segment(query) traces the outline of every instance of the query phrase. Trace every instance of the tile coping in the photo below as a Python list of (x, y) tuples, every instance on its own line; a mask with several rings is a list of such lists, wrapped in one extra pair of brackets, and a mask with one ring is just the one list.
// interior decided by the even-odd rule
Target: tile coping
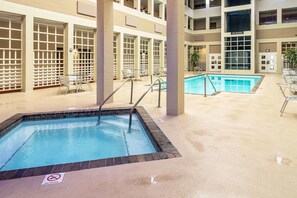
[[(213, 75), (227, 75), (232, 76), (230, 75), (245, 76), (257, 76), (261, 77), (259, 81), (257, 83), (253, 88), (250, 93), (234, 92), (225, 92), (228, 93), (247, 94), (255, 94), (263, 80), (265, 76), (266, 75), (262, 75), (254, 74), (256, 75), (246, 74), (227, 74), (211, 73), (202, 73), (198, 74), (185, 77), (184, 79), (188, 79), (196, 77), (202, 76), (206, 74)], [(217, 91), (212, 94), (208, 95), (209, 96), (214, 96), (219, 94), (225, 91)], [(186, 93), (184, 94), (195, 95), (204, 95), (202, 94)], [(162, 91), (166, 90), (166, 88), (163, 88)]]
[[(135, 109), (135, 113), (143, 124), (148, 133), (148, 135), (156, 148), (157, 152), (149, 154), (144, 154), (111, 158), (92, 160), (80, 162), (68, 163), (37, 167), (5, 171), (0, 171), (0, 181), (3, 180), (13, 179), (25, 177), (36, 176), (54, 173), (74, 171), (86, 169), (104, 167), (125, 164), (158, 160), (181, 157), (181, 155), (153, 120), (142, 106), (140, 106)], [(59, 111), (50, 112), (28, 113), (20, 113), (15, 115), (0, 123), (0, 139), (11, 130), (23, 121), (27, 121), (51, 119), (57, 119), (79, 117), (89, 117), (98, 115), (98, 109), (81, 109), (77, 110)], [(130, 109), (125, 107), (118, 108), (110, 108), (102, 110), (102, 115), (120, 115), (129, 113)]]

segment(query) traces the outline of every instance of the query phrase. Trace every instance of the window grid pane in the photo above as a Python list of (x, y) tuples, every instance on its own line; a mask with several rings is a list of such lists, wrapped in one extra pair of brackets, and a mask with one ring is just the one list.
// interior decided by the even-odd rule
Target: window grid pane
[(58, 76), (64, 75), (64, 30), (62, 25), (55, 25), (38, 23), (34, 23), (34, 61), (33, 68), (34, 66), (33, 73), (34, 71), (33, 78), (33, 88), (39, 88), (52, 86), (59, 85)]
[(10, 19), (9, 17), (1, 19), (0, 32), (0, 92), (21, 90), (22, 88), (22, 46), (21, 33), (22, 35), (21, 19)]
[(83, 76), (83, 80), (91, 82), (94, 81), (94, 72), (95, 68), (94, 53), (95, 44), (94, 39), (94, 31), (90, 30), (76, 29), (74, 29), (74, 36), (73, 40), (74, 44), (73, 65), (73, 70), (74, 74), (82, 74)]

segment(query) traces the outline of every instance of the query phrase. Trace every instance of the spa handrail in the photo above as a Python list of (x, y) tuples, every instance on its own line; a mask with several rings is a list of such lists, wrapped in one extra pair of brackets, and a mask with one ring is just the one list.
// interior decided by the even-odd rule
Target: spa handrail
[(132, 131), (131, 130), (132, 119), (132, 115), (136, 107), (145, 96), (155, 84), (157, 81), (159, 85), (158, 103), (157, 109), (158, 108), (162, 107), (160, 106), (161, 94), (161, 81), (160, 79), (156, 79), (150, 86), (147, 90), (138, 100), (133, 106), (131, 109), (129, 115), (130, 113), (129, 118), (129, 127), (128, 132)]
[(119, 90), (129, 81), (131, 81), (131, 87), (130, 102), (129, 104), (133, 104), (133, 79), (131, 78), (126, 79), (117, 89), (116, 89), (107, 97), (99, 107), (98, 118), (97, 126), (98, 125), (100, 125), (101, 115), (102, 106), (118, 91)]

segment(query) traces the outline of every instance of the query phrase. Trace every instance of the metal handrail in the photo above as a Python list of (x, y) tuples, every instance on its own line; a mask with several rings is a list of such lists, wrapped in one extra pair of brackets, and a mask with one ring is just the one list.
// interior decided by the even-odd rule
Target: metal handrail
[(129, 115), (130, 113), (129, 118), (129, 127), (128, 132), (132, 131), (131, 130), (132, 118), (132, 114), (134, 111), (136, 107), (139, 103), (150, 90), (155, 84), (157, 81), (159, 85), (158, 105), (157, 108), (158, 108), (162, 107), (160, 106), (161, 94), (161, 83), (160, 79), (156, 79), (150, 86), (147, 90), (138, 100), (133, 106), (131, 109)]
[(206, 76), (208, 78), (211, 84), (215, 91), (216, 93), (217, 91), (214, 85), (208, 75), (209, 74), (204, 74), (205, 78), (204, 76), (204, 97), (206, 97)]
[(98, 116), (98, 120), (97, 125), (100, 125), (101, 115), (101, 111), (102, 107), (116, 92), (120, 89), (129, 81), (131, 81), (131, 88), (130, 103), (128, 104), (133, 104), (133, 79), (129, 78), (127, 79), (116, 89), (106, 98), (100, 106), (99, 109)]
[[(161, 82), (162, 83), (166, 83), (160, 76), (156, 75), (152, 75), (150, 76), (151, 78), (151, 84), (153, 84), (153, 76), (157, 77)], [(151, 91), (153, 91), (153, 87), (152, 86)]]

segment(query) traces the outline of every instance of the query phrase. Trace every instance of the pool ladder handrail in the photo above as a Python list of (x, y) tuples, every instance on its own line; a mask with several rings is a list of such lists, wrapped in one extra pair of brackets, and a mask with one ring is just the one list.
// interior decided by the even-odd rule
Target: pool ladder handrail
[(217, 91), (214, 85), (208, 75), (209, 74), (204, 74), (204, 97), (208, 96), (206, 94), (206, 77), (207, 77), (215, 91), (216, 93)]
[[(160, 84), (165, 83), (167, 82), (163, 80), (160, 76), (156, 75), (151, 74), (153, 75), (149, 76), (151, 77), (151, 84), (153, 84), (153, 76), (157, 77), (160, 81), (162, 83)], [(153, 87), (151, 87), (151, 91), (153, 91)]]
[(155, 84), (157, 81), (159, 85), (158, 101), (158, 105), (157, 108), (158, 108), (162, 107), (160, 106), (161, 94), (161, 81), (159, 78), (155, 80), (145, 92), (132, 107), (130, 110), (129, 117), (129, 125), (128, 132), (132, 131), (131, 130), (132, 120), (132, 115), (134, 111), (137, 106), (146, 95), (151, 89)]
[(127, 78), (123, 83), (108, 96), (99, 107), (98, 116), (98, 120), (97, 125), (100, 125), (101, 117), (102, 106), (118, 91), (129, 81), (131, 82), (131, 88), (130, 103), (128, 104), (133, 104), (133, 87), (134, 87), (133, 83), (133, 79), (131, 78)]

